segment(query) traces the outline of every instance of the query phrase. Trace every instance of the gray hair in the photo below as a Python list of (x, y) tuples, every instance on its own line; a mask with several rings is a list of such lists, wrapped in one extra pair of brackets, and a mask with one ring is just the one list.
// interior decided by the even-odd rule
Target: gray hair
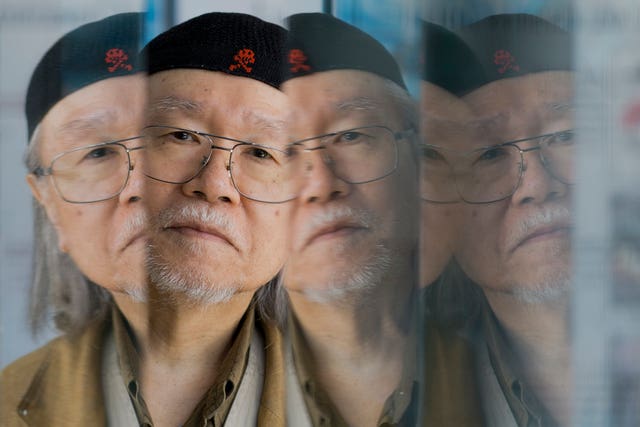
[[(46, 327), (52, 319), (56, 328), (64, 333), (74, 334), (78, 333), (93, 319), (106, 313), (113, 303), (107, 291), (87, 279), (78, 268), (70, 257), (59, 249), (57, 234), (43, 207), (34, 198), (33, 202), (34, 224), (34, 232), (31, 285), (29, 295), (29, 317), (32, 334), (36, 335)], [(35, 131), (26, 152), (25, 161), (27, 168), (30, 172), (40, 166), (39, 149), (42, 142), (39, 125)]]
[(395, 103), (398, 109), (406, 127), (417, 130), (419, 129), (419, 115), (417, 103), (406, 90), (393, 81), (387, 79), (383, 79), (385, 88), (387, 94)]
[(282, 273), (280, 272), (269, 282), (258, 290), (255, 295), (256, 308), (258, 316), (262, 319), (266, 321), (275, 323), (282, 331), (285, 328), (288, 310), (288, 297), (283, 285)]
[(401, 87), (396, 83), (387, 79), (383, 79), (384, 87), (388, 97), (392, 100), (396, 107), (403, 122), (404, 129), (410, 129), (414, 130), (413, 135), (409, 139), (411, 143), (411, 151), (412, 157), (417, 164), (419, 161), (419, 137), (420, 126), (418, 104), (405, 89)]

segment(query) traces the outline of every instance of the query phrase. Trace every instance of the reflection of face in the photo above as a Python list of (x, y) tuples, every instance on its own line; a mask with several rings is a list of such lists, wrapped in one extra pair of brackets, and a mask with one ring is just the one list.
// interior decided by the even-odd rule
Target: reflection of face
[[(86, 204), (73, 204), (66, 202), (58, 195), (50, 178), (46, 177), (36, 178), (31, 174), (28, 179), (36, 196), (41, 195), (40, 199), (56, 229), (61, 249), (69, 254), (84, 275), (101, 286), (113, 292), (141, 293), (145, 277), (143, 263), (145, 241), (141, 234), (145, 224), (141, 186), (144, 178), (137, 167), (131, 173), (127, 186), (120, 195), (109, 200)], [(146, 94), (143, 76), (128, 76), (107, 79), (87, 86), (64, 98), (51, 109), (40, 124), (39, 153), (41, 164), (48, 166), (55, 155), (73, 148), (122, 139), (138, 135), (141, 127)], [(130, 153), (134, 166), (140, 156), (139, 151)], [(139, 139), (124, 143), (130, 148), (139, 145)]]
[[(194, 299), (211, 303), (225, 300), (238, 290), (253, 291), (270, 280), (280, 269), (287, 254), (287, 227), (292, 203), (268, 204), (243, 198), (234, 187), (226, 168), (229, 157), (228, 151), (214, 150), (211, 160), (201, 173), (186, 184), (171, 184), (150, 180), (147, 186), (150, 216), (153, 227), (149, 266), (152, 283), (168, 291), (183, 293)], [(180, 69), (157, 73), (150, 77), (149, 109), (148, 124), (179, 127), (282, 148), (286, 145), (285, 122), (288, 106), (285, 95), (270, 86), (252, 79), (199, 70)], [(231, 141), (217, 140), (216, 144), (229, 148), (233, 146)]]
[[(524, 154), (524, 171), (520, 185), (510, 198), (495, 203), (475, 205), (464, 204), (464, 223), (461, 243), (458, 248), (457, 255), (462, 266), (469, 276), (486, 289), (515, 294), (525, 301), (538, 301), (553, 298), (568, 287), (570, 263), (570, 233), (572, 218), (570, 214), (571, 188), (551, 176), (540, 161), (539, 150)], [(464, 97), (478, 118), (478, 144), (488, 145), (572, 128), (572, 72), (545, 72), (493, 82)], [(529, 148), (533, 142), (519, 144), (521, 148)]]
[[(448, 162), (452, 163), (451, 155), (452, 151), (460, 148), (471, 139), (467, 124), (474, 118), (467, 104), (459, 98), (440, 88), (424, 81), (421, 90), (421, 121), (422, 141), (433, 146), (443, 147), (443, 150), (438, 151), (438, 158), (432, 159), (422, 158), (421, 171), (424, 179), (430, 179), (442, 188), (437, 192), (443, 195), (442, 201), (452, 201), (459, 199), (452, 176), (448, 176), (445, 182), (440, 182), (440, 175), (436, 180), (431, 177), (440, 173), (440, 169), (446, 168)], [(421, 228), (421, 285), (431, 284), (442, 271), (452, 255), (454, 243), (459, 224), (460, 203), (436, 203), (424, 201), (421, 208), (422, 219)], [(425, 182), (421, 182), (421, 190), (425, 193)], [(428, 194), (423, 194), (423, 199), (429, 200)], [(436, 162), (443, 163), (443, 166), (433, 164)]]
[[(410, 157), (410, 140), (400, 138), (398, 168), (394, 173), (377, 181), (361, 184), (349, 184), (332, 173), (331, 164), (323, 160), (323, 149), (304, 153), (308, 173), (293, 224), (293, 254), (287, 266), (285, 284), (291, 290), (303, 291), (309, 296), (323, 299), (340, 296), (346, 291), (368, 288), (378, 282), (391, 265), (408, 264), (415, 241), (415, 230), (412, 226), (412, 216), (417, 209), (415, 197), (415, 164)], [(348, 70), (324, 72), (293, 79), (285, 83), (284, 89), (294, 105), (292, 137), (297, 140), (363, 126), (378, 125), (386, 126), (397, 132), (404, 130), (403, 120), (388, 92), (387, 82), (370, 73)], [(318, 146), (318, 140), (313, 140), (308, 148)]]

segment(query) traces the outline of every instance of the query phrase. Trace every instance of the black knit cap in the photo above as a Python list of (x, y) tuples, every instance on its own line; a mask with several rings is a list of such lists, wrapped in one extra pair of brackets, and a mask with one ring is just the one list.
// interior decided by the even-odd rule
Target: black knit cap
[(235, 13), (207, 13), (173, 27), (150, 41), (141, 54), (146, 58), (149, 75), (163, 71), (177, 69), (199, 69), (222, 72), (232, 75), (251, 78), (278, 88), (282, 81), (282, 61), (287, 32), (281, 27), (250, 15)]
[(111, 16), (99, 21), (88, 23), (68, 33), (61, 38), (47, 51), (34, 70), (27, 91), (25, 112), (27, 117), (29, 141), (38, 124), (51, 108), (63, 98), (84, 87), (105, 79), (133, 74), (139, 71), (138, 54), (141, 46), (143, 13), (124, 13)]
[(289, 32), (286, 75), (288, 79), (323, 71), (349, 69), (369, 72), (390, 80), (405, 89), (406, 87), (398, 66), (392, 55), (375, 39), (363, 31), (328, 14), (318, 13), (304, 13), (290, 16), (286, 21)]
[(443, 27), (429, 22), (423, 22), (422, 28), (423, 58), (422, 79), (459, 96), (485, 84), (487, 80), (482, 66), (469, 46), (457, 35)]
[(572, 43), (570, 34), (559, 27), (533, 15), (525, 14), (503, 14), (488, 17), (454, 32), (463, 40), (472, 51), (484, 71), (484, 84), (497, 80), (545, 71), (569, 71), (574, 69)]

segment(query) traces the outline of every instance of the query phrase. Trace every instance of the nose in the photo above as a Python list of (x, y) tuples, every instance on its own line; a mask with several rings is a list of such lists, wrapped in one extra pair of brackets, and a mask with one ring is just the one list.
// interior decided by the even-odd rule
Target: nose
[(241, 196), (235, 188), (230, 177), (228, 160), (230, 159), (229, 152), (225, 149), (214, 149), (210, 159), (206, 166), (202, 169), (198, 175), (188, 182), (181, 185), (183, 194), (189, 197), (196, 197), (211, 203), (217, 202), (228, 203), (239, 203)]
[(303, 153), (303, 181), (301, 196), (301, 200), (305, 203), (323, 203), (344, 197), (349, 194), (351, 185), (334, 174), (333, 161), (324, 148), (320, 147)]
[(142, 200), (142, 196), (144, 192), (145, 178), (142, 166), (142, 160), (144, 156), (138, 153), (142, 147), (136, 147), (132, 148), (129, 148), (129, 169), (127, 182), (123, 190), (119, 195), (120, 202), (125, 203), (133, 203)]
[(519, 205), (543, 203), (548, 201), (565, 197), (569, 191), (569, 186), (556, 178), (550, 173), (541, 158), (539, 147), (528, 148), (522, 150), (523, 159), (521, 176), (519, 185), (514, 193), (512, 197), (512, 202)]

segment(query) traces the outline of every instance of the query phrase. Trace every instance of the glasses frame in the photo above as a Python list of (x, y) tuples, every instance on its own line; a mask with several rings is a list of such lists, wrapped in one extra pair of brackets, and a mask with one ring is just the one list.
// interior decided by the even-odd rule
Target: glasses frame
[[(133, 166), (131, 160), (130, 152), (142, 149), (146, 147), (142, 145), (129, 148), (123, 143), (142, 138), (142, 136), (136, 136), (118, 140), (100, 143), (83, 146), (64, 151), (55, 155), (51, 161), (48, 167), (44, 168), (39, 166), (31, 171), (35, 176), (40, 177), (50, 176), (57, 194), (67, 203), (78, 204), (84, 204), (95, 203), (112, 199), (120, 195), (128, 183)], [(55, 177), (55, 172), (53, 168), (57, 160), (67, 154), (78, 151), (93, 148), (108, 146), (115, 145), (122, 147), (125, 151), (127, 155), (127, 175), (124, 182), (117, 192), (117, 193), (111, 196), (99, 199), (88, 201), (77, 201), (71, 200), (65, 197), (59, 187)]]
[[(449, 204), (463, 202), (469, 204), (488, 204), (498, 202), (506, 199), (512, 196), (520, 186), (525, 172), (524, 163), (524, 154), (530, 152), (539, 151), (539, 157), (542, 164), (545, 169), (550, 176), (566, 185), (572, 185), (574, 184), (560, 177), (550, 169), (548, 162), (543, 155), (541, 143), (543, 139), (570, 132), (575, 132), (575, 129), (571, 128), (560, 131), (529, 137), (514, 140), (495, 145), (481, 147), (477, 149), (469, 151), (463, 154), (464, 155), (485, 150), (508, 146), (513, 147), (518, 150), (520, 156), (518, 176), (518, 180), (509, 193), (500, 198), (488, 201), (468, 201), (461, 193), (459, 187), (459, 182), (452, 168), (452, 178), (454, 179), (459, 199), (454, 201), (436, 201), (430, 200), (421, 196), (421, 199), (427, 202), (437, 204)], [(528, 148), (522, 148), (516, 144), (535, 140), (538, 140), (535, 146)], [(423, 144), (423, 146), (437, 149), (443, 151), (455, 151), (446, 147), (429, 144)]]
[[(247, 195), (240, 190), (233, 176), (231, 165), (232, 156), (235, 149), (240, 146), (249, 146), (284, 152), (286, 151), (270, 146), (217, 135), (195, 130), (172, 126), (164, 125), (150, 125), (142, 129), (155, 128), (170, 129), (187, 132), (205, 137), (209, 142), (210, 150), (206, 158), (198, 170), (190, 177), (182, 181), (173, 181), (161, 179), (145, 174), (149, 178), (161, 182), (170, 184), (181, 185), (188, 183), (197, 177), (209, 163), (211, 159), (214, 150), (220, 150), (229, 152), (228, 160), (225, 165), (228, 175), (235, 189), (239, 194), (247, 199), (261, 203), (274, 204), (286, 203), (297, 198), (297, 195), (288, 199), (280, 201), (265, 201)], [(219, 146), (214, 144), (211, 138), (217, 138), (237, 143), (230, 148)], [(289, 144), (285, 147), (293, 146), (293, 144)]]
[[(387, 130), (393, 138), (394, 150), (394, 156), (395, 156), (393, 168), (381, 176), (371, 179), (360, 181), (354, 181), (348, 180), (336, 174), (334, 170), (331, 171), (335, 176), (346, 183), (355, 185), (373, 182), (383, 179), (392, 174), (397, 170), (399, 159), (398, 141), (408, 138), (410, 134), (415, 132), (414, 128), (410, 128), (397, 132), (386, 126), (382, 125), (367, 125), (325, 134), (298, 140), (290, 144), (302, 146), (302, 152), (312, 152), (320, 150), (327, 150), (327, 145), (323, 143), (323, 144), (316, 147), (308, 148), (304, 146), (304, 142), (312, 141), (317, 139), (321, 140), (341, 134), (363, 129), (368, 129), (375, 128)], [(323, 161), (328, 162), (327, 156), (323, 156)]]
[[(426, 202), (434, 204), (450, 204), (459, 203), (463, 201), (463, 200), (459, 193), (457, 186), (457, 182), (452, 166), (448, 165), (450, 171), (451, 177), (454, 181), (454, 184), (456, 188), (456, 192), (458, 197), (456, 200), (445, 201), (441, 201), (431, 200), (424, 197), (420, 193), (420, 199)], [(456, 151), (450, 148), (432, 144), (426, 144), (422, 143), (419, 148), (419, 154), (422, 158), (424, 148), (436, 149), (436, 151), (451, 152)], [(424, 167), (421, 164), (420, 168)], [(419, 173), (422, 174), (422, 171)], [(419, 179), (422, 180), (422, 177)]]
[[(520, 186), (522, 182), (524, 174), (526, 170), (524, 166), (524, 154), (530, 152), (539, 151), (539, 158), (547, 173), (553, 178), (566, 185), (573, 185), (573, 184), (561, 178), (551, 170), (548, 162), (543, 155), (541, 143), (544, 138), (546, 138), (570, 132), (575, 132), (575, 129), (571, 128), (560, 131), (509, 141), (496, 145), (484, 147), (472, 151), (477, 151), (506, 146), (512, 146), (518, 150), (520, 157), (518, 177), (517, 183), (509, 193), (502, 197), (491, 201), (475, 202), (466, 200), (458, 191), (462, 201), (469, 204), (486, 204), (498, 202), (506, 199), (512, 196)], [(522, 148), (516, 144), (535, 140), (538, 140), (534, 146), (529, 148)]]

